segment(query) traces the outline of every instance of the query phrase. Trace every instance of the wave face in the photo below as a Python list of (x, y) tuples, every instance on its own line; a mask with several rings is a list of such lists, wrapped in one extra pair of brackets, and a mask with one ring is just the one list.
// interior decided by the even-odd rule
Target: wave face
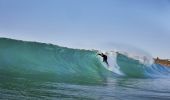
[(1, 75), (16, 76), (24, 77), (35, 79), (49, 80), (53, 80), (61, 82), (88, 82), (92, 80), (94, 81), (92, 82), (100, 82), (105, 81), (108, 71), (102, 66), (101, 62), (97, 59), (96, 58), (96, 53), (95, 51), (85, 50), (71, 49), (54, 45), (50, 44), (39, 43), (33, 42), (29, 42), (14, 40), (2, 38), (0, 40), (0, 70)]
[(169, 77), (169, 68), (159, 65), (153, 63), (148, 65), (143, 63), (138, 60), (131, 58), (126, 55), (118, 53), (109, 52), (105, 53), (108, 55), (109, 68), (105, 63), (102, 62), (102, 58), (96, 55), (98, 52), (94, 50), (86, 50), (72, 49), (49, 44), (33, 42), (28, 42), (16, 40), (1, 38), (0, 41), (0, 76), (4, 76), (24, 78), (29, 78), (37, 80), (51, 80), (59, 82), (70, 82), (85, 83), (83, 82), (92, 83), (100, 83), (104, 81), (107, 81), (108, 77), (112, 78), (120, 76), (121, 77), (131, 77), (146, 78), (165, 77)]

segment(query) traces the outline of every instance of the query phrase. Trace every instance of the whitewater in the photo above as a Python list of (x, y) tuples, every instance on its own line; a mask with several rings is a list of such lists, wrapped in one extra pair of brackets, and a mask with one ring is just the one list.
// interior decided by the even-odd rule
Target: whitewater
[(5, 38), (0, 38), (0, 99), (5, 100), (19, 100), (23, 99), (34, 100), (40, 99), (51, 100), (57, 99), (62, 100), (112, 100), (110, 99), (119, 100), (133, 100), (131, 99), (140, 100), (166, 100), (170, 99), (169, 92), (170, 94), (170, 68), (154, 63), (153, 59), (146, 56), (133, 55), (127, 52), (111, 51), (103, 52), (108, 56), (108, 60), (109, 66), (108, 66), (102, 61), (102, 57), (97, 54), (102, 52), (99, 50), (92, 50), (76, 49), (58, 46), (57, 45), (35, 42), (30, 42)]

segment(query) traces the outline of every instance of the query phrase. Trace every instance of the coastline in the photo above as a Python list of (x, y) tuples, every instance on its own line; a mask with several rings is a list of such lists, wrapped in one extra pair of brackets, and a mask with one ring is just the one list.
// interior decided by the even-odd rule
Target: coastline
[(154, 58), (154, 62), (157, 64), (160, 64), (165, 66), (170, 67), (170, 59), (161, 59), (157, 57), (158, 58)]

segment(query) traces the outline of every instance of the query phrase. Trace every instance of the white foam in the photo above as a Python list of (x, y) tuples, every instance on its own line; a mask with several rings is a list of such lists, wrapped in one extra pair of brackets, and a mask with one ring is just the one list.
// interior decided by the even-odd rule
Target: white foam
[(108, 57), (108, 62), (109, 64), (108, 69), (113, 72), (120, 75), (125, 75), (120, 71), (120, 67), (117, 65), (116, 56), (117, 58), (117, 53), (112, 51), (110, 52), (106, 52), (106, 54)]

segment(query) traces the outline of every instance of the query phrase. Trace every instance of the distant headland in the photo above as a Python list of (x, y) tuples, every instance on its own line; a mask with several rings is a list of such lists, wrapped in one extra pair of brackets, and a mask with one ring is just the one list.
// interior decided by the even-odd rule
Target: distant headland
[(155, 63), (158, 64), (159, 64), (170, 67), (170, 59), (161, 59), (158, 57), (156, 58), (154, 58)]

